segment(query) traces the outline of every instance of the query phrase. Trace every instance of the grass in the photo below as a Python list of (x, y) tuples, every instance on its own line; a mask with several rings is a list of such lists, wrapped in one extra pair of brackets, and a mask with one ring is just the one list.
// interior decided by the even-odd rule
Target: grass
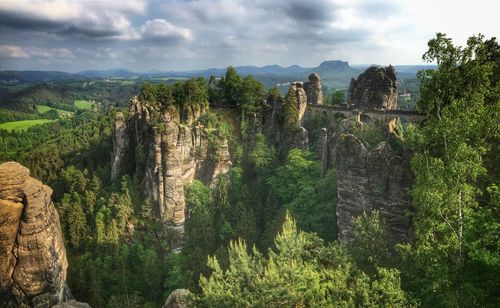
[(48, 111), (51, 110), (56, 109), (45, 105), (36, 105), (37, 110), (39, 113), (43, 113)]
[(77, 108), (87, 110), (91, 108), (93, 104), (89, 101), (83, 100), (76, 100), (75, 99), (74, 104)]
[(46, 112), (50, 110), (55, 110), (58, 112), (59, 116), (66, 117), (72, 116), (73, 114), (72, 112), (60, 109), (55, 108), (45, 105), (36, 105), (36, 106), (38, 113), (42, 113)]
[(37, 125), (39, 125), (55, 121), (57, 120), (39, 119), (35, 119), (37, 120), (25, 120), (17, 121), (2, 123), (0, 125), (0, 129), (4, 129), (10, 131), (21, 131), (26, 130), (31, 127)]

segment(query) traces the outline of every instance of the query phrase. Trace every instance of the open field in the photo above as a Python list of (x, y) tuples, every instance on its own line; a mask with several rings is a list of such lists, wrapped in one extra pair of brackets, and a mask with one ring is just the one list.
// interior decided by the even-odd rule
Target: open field
[(41, 113), (48, 112), (46, 111), (52, 110), (56, 110), (60, 116), (66, 117), (68, 116), (72, 116), (73, 114), (72, 112), (60, 109), (55, 108), (45, 105), (36, 105), (37, 109), (38, 112)]
[(93, 104), (89, 101), (83, 100), (76, 100), (75, 99), (74, 104), (77, 108), (87, 110), (91, 108)]
[(0, 129), (4, 129), (10, 131), (21, 131), (26, 130), (31, 127), (37, 125), (39, 125), (55, 121), (57, 120), (41, 119), (36, 119), (34, 120), (25, 120), (17, 121), (2, 123), (0, 125)]
[(36, 105), (37, 110), (39, 113), (43, 113), (48, 111), (51, 110), (56, 109), (45, 105)]

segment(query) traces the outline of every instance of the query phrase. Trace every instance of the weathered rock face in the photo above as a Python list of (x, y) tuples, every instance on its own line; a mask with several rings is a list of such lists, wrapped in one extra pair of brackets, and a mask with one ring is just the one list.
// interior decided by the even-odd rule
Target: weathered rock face
[(305, 89), (304, 91), (304, 86), (303, 82), (302, 82), (297, 81), (292, 83), (289, 92), (294, 93), (295, 93), (296, 99), (298, 106), (299, 113), (298, 114), (298, 120), (302, 125), (307, 108), (308, 99), (307, 96)]
[(279, 135), (280, 139), (277, 146), (282, 149), (284, 153), (287, 153), (290, 148), (294, 148), (307, 149), (309, 143), (307, 130), (303, 126), (305, 122), (308, 102), (306, 91), (305, 92), (303, 82), (296, 81), (291, 84), (287, 96), (295, 97), (297, 112), (293, 121), (297, 125), (293, 129), (282, 127), (282, 133)]
[[(167, 223), (181, 228), (185, 218), (184, 186), (195, 178), (211, 184), (216, 177), (227, 173), (232, 165), (229, 155), (228, 146), (225, 140), (217, 147), (210, 146), (209, 142), (205, 135), (205, 128), (194, 122), (207, 111), (203, 108), (179, 110), (173, 106), (163, 109), (148, 103), (140, 101), (135, 97), (130, 100), (129, 117), (125, 122), (126, 129), (125, 133), (116, 127), (124, 127), (119, 113), (116, 118), (114, 140), (129, 140), (125, 142), (115, 142), (113, 151), (114, 155), (113, 161), (117, 163), (116, 169), (132, 164), (136, 166), (134, 171), (143, 175), (143, 186), (144, 196), (151, 201), (157, 210), (158, 215)], [(127, 151), (120, 149), (121, 144), (127, 145)], [(120, 155), (126, 151), (131, 155)]]
[(0, 306), (25, 303), (32, 306), (47, 307), (65, 301), (70, 295), (69, 290), (66, 284), (67, 262), (58, 214), (51, 200), (52, 189), (31, 177), (28, 169), (14, 162), (0, 164)]
[(304, 84), (304, 87), (306, 92), (307, 98), (307, 102), (310, 104), (322, 104), (323, 102), (322, 86), (321, 79), (319, 75), (315, 73), (314, 73), (308, 76), (309, 81)]
[(370, 67), (356, 79), (351, 80), (347, 101), (349, 105), (354, 105), (358, 108), (363, 109), (397, 109), (397, 84), (394, 66), (389, 66), (387, 67)]
[(409, 162), (409, 158), (395, 154), (388, 142), (382, 142), (372, 150), (367, 149), (362, 142), (352, 134), (342, 134), (338, 140), (336, 155), (336, 163), (338, 182), (338, 200), (337, 211), (339, 234), (339, 241), (348, 241), (353, 218), (367, 212), (379, 210), (381, 216), (388, 225), (390, 238), (393, 243), (408, 241), (409, 219), (406, 214), (410, 206), (409, 193), (411, 186), (411, 174)]
[(113, 128), (113, 159), (111, 169), (111, 178), (114, 182), (116, 180), (119, 173), (119, 167), (124, 157), (128, 142), (127, 136), (125, 119), (123, 113), (119, 112), (115, 116), (115, 124)]

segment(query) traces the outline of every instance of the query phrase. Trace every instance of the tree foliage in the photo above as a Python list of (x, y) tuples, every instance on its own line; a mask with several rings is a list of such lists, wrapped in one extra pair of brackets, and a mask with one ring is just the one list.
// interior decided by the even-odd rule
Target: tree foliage
[(466, 47), (456, 47), (446, 35), (438, 33), (435, 39), (429, 40), (429, 49), (424, 56), (424, 60), (438, 62), (438, 70), (421, 72), (419, 76), (422, 82), (419, 108), (429, 114), (425, 127), (412, 130), (410, 135), (416, 152), (412, 160), (412, 169), (415, 175), (411, 195), (416, 210), (413, 219), (415, 241), (403, 249), (407, 264), (407, 282), (410, 288), (416, 292), (424, 305), (430, 305), (461, 307), (491, 305), (500, 298), (497, 288), (493, 287), (500, 272), (499, 254), (500, 236), (497, 226), (500, 213), (494, 196), (499, 179), (496, 167), (499, 155), (498, 146), (500, 139), (500, 85), (497, 73), (500, 66), (498, 61), (500, 48), (495, 39), (486, 40), (480, 35), (469, 38)]
[(299, 231), (293, 219), (287, 213), (281, 232), (275, 237), (275, 249), (269, 251), (267, 258), (255, 248), (249, 249), (243, 240), (231, 241), (229, 248), (229, 267), (223, 270), (216, 257), (210, 257), (208, 263), (213, 272), (209, 277), (200, 277), (201, 294), (196, 298), (197, 305), (205, 307), (306, 307), (315, 306), (319, 307), (336, 306), (380, 306), (403, 307), (410, 305), (407, 295), (400, 288), (399, 274), (397, 270), (380, 268), (373, 279), (356, 271), (353, 264), (349, 262), (345, 252), (341, 246), (335, 245), (325, 246), (317, 236)]

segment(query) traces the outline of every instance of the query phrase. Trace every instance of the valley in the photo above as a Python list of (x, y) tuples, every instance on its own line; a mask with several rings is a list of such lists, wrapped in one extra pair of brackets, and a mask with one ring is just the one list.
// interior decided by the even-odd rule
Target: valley
[(0, 306), (69, 307), (494, 307), (498, 304), (499, 234), (500, 80), (500, 48), (494, 38), (473, 37), (464, 48), (452, 45), (445, 35), (439, 34), (429, 42), (428, 60), (438, 66), (351, 66), (345, 61), (326, 61), (315, 67), (245, 66), (193, 71), (136, 73), (128, 70), (87, 70), (79, 73), (2, 71), (0, 75), (0, 282)]

